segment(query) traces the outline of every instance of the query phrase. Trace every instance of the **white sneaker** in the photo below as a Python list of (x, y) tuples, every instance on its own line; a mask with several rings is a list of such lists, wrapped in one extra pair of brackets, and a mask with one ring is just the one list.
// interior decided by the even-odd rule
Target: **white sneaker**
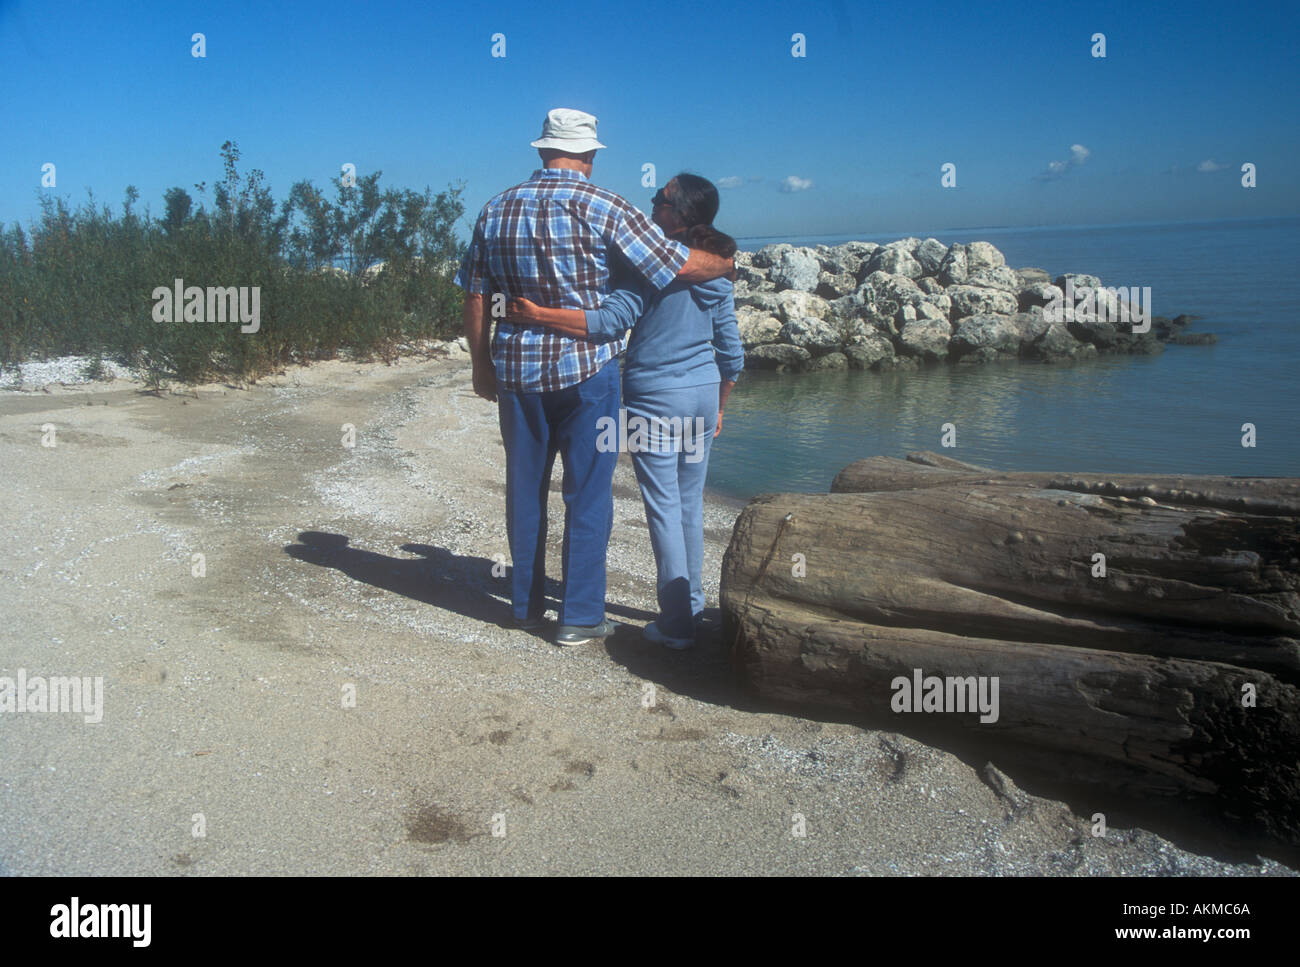
[(646, 639), (654, 643), (661, 644), (671, 649), (680, 650), (691, 648), (695, 643), (694, 638), (672, 638), (665, 635), (659, 630), (656, 622), (650, 622), (643, 630), (643, 634)]

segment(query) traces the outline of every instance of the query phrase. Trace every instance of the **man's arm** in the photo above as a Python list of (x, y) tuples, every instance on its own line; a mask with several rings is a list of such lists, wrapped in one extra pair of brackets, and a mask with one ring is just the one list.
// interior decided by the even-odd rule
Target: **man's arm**
[(472, 379), (475, 394), (494, 403), (497, 399), (497, 390), (495, 372), (490, 349), (491, 317), (488, 303), (483, 294), (466, 292), (464, 297), (463, 318), (464, 332), (471, 357), (473, 374)]
[(692, 283), (702, 282), (725, 276), (730, 280), (735, 281), (735, 270), (734, 259), (720, 256), (701, 249), (688, 249), (689, 256), (675, 278)]
[(691, 284), (724, 276), (734, 279), (734, 263), (732, 259), (722, 257), (697, 249), (691, 249), (667, 238), (659, 227), (633, 206), (628, 205), (620, 212), (613, 234), (606, 239), (648, 283), (661, 290), (677, 277)]
[(491, 290), (489, 279), (485, 226), (487, 211), (486, 207), (479, 215), (470, 244), (454, 282), (465, 291), (462, 316), (463, 328), (473, 367), (473, 387), (476, 395), (490, 401), (497, 401), (497, 390), (495, 372), (490, 349), (491, 321), (486, 296)]

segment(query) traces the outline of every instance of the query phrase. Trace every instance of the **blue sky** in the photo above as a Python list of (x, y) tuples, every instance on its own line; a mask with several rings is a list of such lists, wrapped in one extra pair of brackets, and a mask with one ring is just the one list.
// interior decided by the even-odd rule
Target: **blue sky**
[[(127, 183), (160, 215), (165, 188), (218, 180), (222, 141), (238, 142), (244, 168), (261, 167), (279, 201), (299, 178), (325, 185), (349, 161), (363, 174), (382, 169), (384, 186), (422, 188), (465, 182), (466, 226), (489, 196), (527, 177), (539, 162), (529, 145), (549, 107), (575, 107), (598, 115), (601, 141), (593, 180), (649, 208), (640, 166), (655, 163), (661, 184), (680, 169), (741, 183), (724, 191), (718, 226), (738, 236), (875, 234), (973, 227), (1252, 217), (1300, 214), (1300, 59), (1294, 54), (1300, 6), (1294, 3), (878, 3), (832, 2), (466, 3), (337, 2), (289, 3), (17, 3), (0, 0), (0, 222), (27, 221), (38, 211), (42, 164), (55, 163), (58, 195), (80, 202), (88, 189), (117, 206)], [(1240, 186), (1245, 161), (1257, 168), (1258, 188)], [(206, 34), (206, 58), (190, 56), (194, 32)], [(956, 188), (939, 185), (944, 163), (956, 165)], [(1095, 32), (1106, 34), (1106, 58), (1090, 56)], [(790, 56), (795, 32), (806, 35), (806, 58)], [(506, 37), (506, 57), (491, 57), (493, 33)]]

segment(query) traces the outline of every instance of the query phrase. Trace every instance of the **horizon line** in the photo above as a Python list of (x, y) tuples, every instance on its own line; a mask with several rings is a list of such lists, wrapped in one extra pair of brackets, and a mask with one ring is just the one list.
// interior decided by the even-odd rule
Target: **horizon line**
[[(1005, 225), (979, 225), (910, 231), (900, 230), (873, 231), (859, 233), (857, 237), (865, 238), (895, 235), (900, 238), (911, 237), (924, 237), (961, 232), (984, 231), (1016, 231), (1054, 229), (1093, 229), (1171, 225), (1217, 224), (1227, 222), (1250, 222), (1293, 219), (1300, 218), (1300, 214), (1222, 218), (1206, 218), (1171, 220), (1154, 220), (1115, 222)], [(806, 232), (735, 236), (736, 242), (835, 237), (853, 238), (854, 232)]]

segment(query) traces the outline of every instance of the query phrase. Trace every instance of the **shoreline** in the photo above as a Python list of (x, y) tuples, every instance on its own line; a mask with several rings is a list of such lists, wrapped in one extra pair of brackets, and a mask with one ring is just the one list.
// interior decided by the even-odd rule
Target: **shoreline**
[[(110, 379), (90, 380), (79, 378), (74, 381), (44, 380), (22, 381), (20, 385), (0, 384), (0, 399), (54, 397), (130, 391), (152, 396), (144, 381), (134, 376), (124, 367), (105, 360), (106, 365), (122, 374)], [(164, 395), (191, 396), (198, 393), (279, 385), (274, 381), (294, 378), (295, 374), (326, 364), (361, 367), (391, 365), (383, 362), (336, 359), (294, 364), (278, 374), (263, 377), (253, 382), (232, 383), (221, 380), (166, 390)], [(50, 361), (24, 362), (19, 372), (60, 372), (68, 376), (74, 375), (92, 357), (84, 356), (69, 356)], [(705, 486), (705, 499), (737, 515), (748, 502), (748, 498), (734, 496)], [(427, 363), (436, 357), (431, 357), (427, 345), (423, 351), (398, 354), (391, 366)], [(441, 358), (467, 364), (468, 356), (456, 346), (456, 340), (438, 343), (444, 354)], [(620, 466), (629, 462), (624, 454), (620, 459)]]
[[(338, 367), (375, 368), (419, 365), (435, 361), (448, 361), (463, 366), (468, 374), (468, 354), (459, 348), (456, 340), (441, 341), (431, 340), (417, 348), (411, 347), (397, 355), (391, 364), (378, 360), (362, 361), (341, 357), (334, 359), (291, 364), (279, 373), (263, 376), (254, 381), (236, 381), (215, 380), (196, 385), (176, 384), (163, 391), (163, 397), (193, 397), (197, 393), (225, 392), (231, 390), (245, 391), (278, 386), (285, 380), (292, 380), (321, 367)], [(0, 402), (9, 399), (58, 398), (130, 391), (144, 396), (155, 397), (143, 381), (118, 364), (105, 360), (105, 365), (122, 373), (113, 379), (89, 380), (74, 376), (83, 364), (91, 359), (87, 356), (68, 356), (46, 361), (30, 361), (20, 364), (25, 373), (60, 373), (67, 377), (75, 377), (75, 381), (36, 379), (17, 388), (9, 382), (0, 383)], [(731, 514), (733, 520), (757, 493), (747, 497), (734, 495), (705, 484), (705, 501)], [(620, 457), (620, 468), (631, 468), (630, 458), (624, 453)], [(639, 504), (640, 498), (638, 486), (633, 476), (629, 482)], [(1086, 364), (1097, 357), (1091, 357), (1060, 365)], [(761, 492), (791, 492), (784, 488), (768, 488)], [(825, 490), (800, 490), (792, 492), (821, 493)]]

